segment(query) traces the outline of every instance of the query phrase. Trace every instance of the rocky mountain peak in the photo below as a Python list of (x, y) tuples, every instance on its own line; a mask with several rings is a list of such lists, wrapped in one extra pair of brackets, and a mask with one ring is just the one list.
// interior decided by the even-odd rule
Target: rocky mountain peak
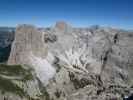
[(24, 64), (24, 63), (23, 59), (24, 60), (26, 56), (28, 56), (31, 51), (35, 56), (36, 56), (44, 58), (46, 55), (46, 50), (44, 42), (44, 40), (42, 32), (38, 31), (38, 30), (35, 26), (29, 25), (23, 24), (25, 25), (21, 25), (17, 26), (15, 34), (15, 40), (14, 40), (10, 56), (8, 62), (10, 64)]
[(64, 21), (57, 21), (55, 25), (55, 27), (61, 30), (63, 30), (67, 27), (67, 23)]
[(54, 29), (57, 33), (58, 34), (68, 34), (72, 32), (72, 28), (70, 24), (69, 24), (64, 21), (57, 21), (55, 25)]
[[(74, 28), (70, 26), (64, 22), (57, 22), (54, 28), (45, 29), (39, 30), (34, 26), (30, 25), (19, 25), (16, 29), (15, 35), (15, 39), (13, 43), (12, 48), (8, 62), (8, 64), (20, 64), (26, 67), (29, 67), (33, 69), (35, 79), (39, 84), (36, 86), (42, 86), (46, 88), (37, 89), (40, 91), (43, 91), (43, 96), (47, 98), (39, 98), (39, 100), (82, 100), (122, 100), (123, 96), (128, 94), (132, 94), (133, 80), (132, 68), (133, 62), (133, 33), (109, 28), (102, 28), (98, 27), (88, 28)], [(34, 84), (33, 82), (27, 84), (29, 85)], [(33, 94), (36, 93), (31, 89)], [(30, 91), (29, 87), (26, 91)]]

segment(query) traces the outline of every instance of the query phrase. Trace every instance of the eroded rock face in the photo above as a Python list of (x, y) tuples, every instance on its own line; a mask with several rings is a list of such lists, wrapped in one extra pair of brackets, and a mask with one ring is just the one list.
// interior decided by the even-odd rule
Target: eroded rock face
[[(23, 83), (24, 84), (18, 83), (19, 86), (23, 85), (25, 87), (21, 87), (29, 94), (29, 98), (32, 98), (39, 99), (41, 94), (43, 96), (42, 91), (46, 92), (44, 91), (46, 90), (40, 90), (48, 84), (50, 79), (54, 76), (55, 72), (55, 70), (52, 65), (48, 62), (46, 58), (47, 54), (47, 49), (44, 42), (44, 36), (43, 32), (39, 31), (38, 29), (31, 25), (21, 25), (16, 28), (15, 37), (15, 39), (13, 43), (11, 53), (8, 62), (9, 65), (22, 65), (23, 67), (28, 69), (29, 68), (33, 70), (32, 73), (34, 77), (35, 78), (31, 81)], [(44, 95), (43, 99), (46, 97)]]
[(8, 62), (8, 64), (27, 64), (28, 62), (27, 58), (31, 52), (32, 53), (35, 55), (35, 56), (45, 58), (46, 54), (47, 56), (47, 51), (45, 46), (43, 38), (43, 34), (39, 31), (34, 26), (30, 25), (21, 25), (16, 28), (15, 36), (15, 40), (14, 40), (10, 56)]
[[(16, 33), (15, 40), (13, 44), (12, 50), (9, 61), (9, 64), (19, 64), (31, 66), (35, 71), (35, 77), (37, 77), (36, 81), (40, 83), (40, 85), (44, 86), (41, 91), (43, 91), (43, 95), (46, 94), (45, 98), (39, 100), (120, 100), (126, 95), (130, 95), (133, 91), (133, 75), (132, 73), (133, 69), (132, 65), (133, 57), (132, 59), (133, 49), (133, 33), (131, 32), (109, 28), (98, 27), (98, 26), (91, 28), (73, 28), (64, 22), (57, 22), (55, 27), (38, 31), (35, 27), (27, 25), (23, 25), (16, 29)], [(28, 87), (27, 91), (30, 89)]]
[(65, 30), (67, 27), (67, 23), (66, 23), (63, 21), (58, 21), (55, 26), (61, 30)]
[[(132, 65), (132, 46), (133, 48), (132, 42), (133, 44), (132, 32), (129, 32), (115, 29), (99, 27), (91, 29), (86, 29), (80, 28), (82, 29), (72, 28), (71, 34), (67, 31), (64, 32), (63, 30), (56, 30), (56, 26), (54, 31), (52, 30), (44, 33), (50, 34), (49, 33), (57, 37), (55, 42), (47, 42), (48, 47), (48, 51), (52, 53), (53, 57), (54, 55), (56, 60), (58, 57), (58, 59), (56, 63), (54, 63), (59, 69), (55, 76), (53, 81), (47, 86), (47, 90), (49, 91), (50, 97), (54, 99), (55, 100), (63, 100), (61, 99), (70, 100), (105, 100), (121, 100), (125, 94), (126, 95), (130, 94), (133, 92), (131, 86), (133, 78), (132, 77), (132, 72), (133, 68), (131, 67)], [(67, 30), (67, 28), (63, 29)]]

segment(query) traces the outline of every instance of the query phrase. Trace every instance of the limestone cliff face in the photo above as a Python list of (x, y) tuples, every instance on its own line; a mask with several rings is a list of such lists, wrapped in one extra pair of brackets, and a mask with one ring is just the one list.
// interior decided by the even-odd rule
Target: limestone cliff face
[[(71, 31), (67, 31), (67, 27), (65, 29), (63, 28), (60, 29), (60, 24), (57, 23), (54, 29), (49, 30), (45, 30), (45, 32), (49, 38), (56, 37), (56, 41), (47, 41), (46, 43), (48, 46), (48, 51), (52, 53), (56, 60), (54, 63), (55, 66), (59, 67), (58, 71), (55, 76), (53, 81), (48, 85), (47, 89), (49, 92), (51, 98), (54, 98), (54, 100), (82, 100), (110, 100), (112, 99), (117, 100), (121, 100), (123, 97), (123, 95), (128, 95), (132, 93), (132, 80), (133, 80), (131, 71), (133, 71), (132, 63), (133, 57), (132, 59), (133, 41), (133, 36), (132, 38), (133, 33), (121, 30), (109, 28), (100, 27), (86, 28), (71, 28)], [(63, 27), (68, 25), (65, 23)], [(125, 91), (128, 90), (128, 92)], [(61, 25), (62, 26), (62, 22)]]
[[(17, 27), (15, 37), (12, 48), (10, 57), (8, 63), (11, 64), (18, 64), (27, 65), (33, 68), (35, 73), (34, 75), (36, 78), (37, 83), (39, 79), (39, 84), (37, 84), (37, 88), (40, 84), (46, 88), (42, 88), (43, 93), (41, 94), (43, 95), (47, 94), (46, 98), (38, 99), (41, 100), (122, 100), (123, 96), (132, 94), (133, 86), (133, 75), (132, 73), (133, 69), (132, 64), (133, 66), (133, 33), (121, 30), (115, 29), (96, 26), (89, 28), (74, 28), (64, 22), (57, 22), (54, 27), (48, 29), (44, 29), (39, 31), (33, 26), (29, 25), (22, 25)], [(36, 88), (34, 92), (28, 88), (26, 91), (31, 91), (36, 94)]]
[(33, 26), (31, 25), (19, 25), (16, 29), (15, 35), (15, 39), (13, 43), (12, 50), (11, 48), (11, 52), (8, 62), (8, 64), (27, 64), (29, 62), (28, 57), (29, 55), (30, 57), (30, 53), (31, 53), (36, 56), (39, 57), (45, 58), (46, 54), (47, 56), (47, 52), (44, 42), (43, 37), (44, 35)]
[[(31, 73), (31, 74), (33, 77), (33, 79), (32, 80), (28, 80), (28, 82), (22, 82), (24, 81), (20, 79), (20, 82), (17, 83), (17, 86), (23, 89), (28, 95), (28, 97), (26, 97), (22, 98), (17, 96), (16, 99), (12, 98), (16, 96), (6, 93), (5, 95), (3, 95), (11, 100), (30, 100), (30, 98), (37, 99), (41, 100), (39, 99), (43, 96), (40, 95), (46, 95), (42, 92), (47, 92), (42, 88), (48, 84), (50, 79), (53, 78), (54, 74), (55, 74), (55, 70), (52, 66), (46, 59), (47, 54), (47, 50), (46, 46), (44, 42), (44, 34), (35, 27), (31, 25), (19, 25), (16, 29), (14, 42), (13, 42), (11, 51), (10, 56), (8, 61), (8, 65), (22, 65), (22, 68), (29, 69), (30, 69)], [(31, 76), (26, 76), (26, 78), (30, 77)], [(15, 82), (14, 81), (13, 78), (11, 81)], [(11, 75), (10, 77), (15, 77)], [(45, 99), (45, 96), (42, 98)], [(19, 68), (20, 67), (16, 68), (19, 69)], [(1, 95), (0, 98), (2, 98)], [(16, 76), (17, 78), (17, 75)]]
[(45, 85), (47, 84), (49, 79), (52, 78), (55, 72), (55, 70), (52, 66), (46, 59), (47, 53), (47, 49), (44, 40), (44, 36), (43, 32), (39, 31), (38, 30), (38, 29), (31, 25), (21, 25), (16, 28), (15, 39), (13, 43), (12, 48), (8, 62), (9, 65), (14, 65), (16, 64), (21, 65), (26, 67), (31, 68), (35, 71), (34, 72), (41, 82)]

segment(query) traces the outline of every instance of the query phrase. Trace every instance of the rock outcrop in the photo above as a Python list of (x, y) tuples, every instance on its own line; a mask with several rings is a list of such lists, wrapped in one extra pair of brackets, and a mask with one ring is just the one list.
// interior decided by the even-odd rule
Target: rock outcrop
[[(41, 29), (39, 30), (34, 27), (30, 25), (22, 25), (17, 27), (14, 41), (9, 59), (8, 64), (20, 64), (26, 68), (33, 68), (33, 73), (34, 79), (37, 83), (37, 90), (41, 91), (41, 94), (45, 97), (37, 99), (42, 100), (121, 100), (125, 97), (133, 93), (133, 73), (132, 75), (133, 67), (133, 54), (133, 32), (131, 32), (115, 29), (96, 26), (89, 28), (74, 28), (66, 23), (61, 21), (56, 23), (55, 27), (47, 29)], [(26, 91), (32, 91), (32, 95), (37, 92), (31, 90), (27, 87)], [(41, 95), (38, 91), (37, 94)], [(31, 82), (32, 85), (35, 82)], [(39, 87), (41, 84), (41, 90)]]
[(28, 25), (21, 25), (16, 28), (15, 39), (13, 43), (13, 44), (10, 56), (8, 62), (8, 64), (26, 64), (30, 61), (27, 60), (27, 56), (28, 57), (30, 53), (33, 53), (35, 56), (45, 58), (47, 54), (47, 51), (44, 43), (43, 34), (39, 31), (34, 26)]
[[(132, 32), (128, 32), (126, 31), (109, 28), (99, 27), (95, 27), (88, 29), (83, 28), (79, 29), (75, 28), (71, 28), (72, 31), (70, 32), (67, 31), (67, 28), (63, 29), (58, 28), (58, 30), (56, 30), (57, 24), (54, 31), (52, 30), (45, 31), (46, 34), (51, 34), (49, 38), (53, 36), (56, 37), (56, 41), (52, 42), (47, 42), (48, 47), (48, 51), (52, 53), (53, 56), (55, 56), (56, 62), (53, 63), (58, 67), (58, 71), (55, 76), (53, 81), (48, 85), (47, 89), (49, 92), (51, 98), (55, 100), (90, 100), (112, 100), (112, 99), (116, 100), (120, 100), (126, 95), (132, 94), (132, 80), (133, 80), (131, 71), (133, 70), (132, 65), (132, 46), (133, 48), (132, 42), (133, 44)], [(67, 26), (67, 24), (66, 24), (62, 26)]]
[[(22, 88), (28, 93), (29, 97), (29, 98), (33, 98), (37, 99), (40, 98), (40, 95), (44, 95), (42, 93), (42, 91), (46, 92), (44, 91), (46, 90), (40, 90), (44, 88), (49, 82), (47, 81), (53, 77), (55, 73), (55, 69), (52, 66), (46, 59), (47, 53), (47, 49), (44, 42), (44, 34), (36, 28), (34, 26), (30, 25), (19, 25), (16, 29), (15, 35), (15, 39), (13, 43), (10, 55), (8, 62), (8, 65), (22, 65), (24, 68), (33, 70), (32, 73), (32, 74), (34, 77), (34, 79), (26, 83), (25, 81), (24, 85), (25, 87)], [(18, 85), (21, 86), (20, 82)], [(43, 100), (45, 98), (44, 96)]]

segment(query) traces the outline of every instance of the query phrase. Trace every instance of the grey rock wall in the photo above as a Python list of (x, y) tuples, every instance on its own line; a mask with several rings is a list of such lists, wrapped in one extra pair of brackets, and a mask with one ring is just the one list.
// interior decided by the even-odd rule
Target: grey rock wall
[[(66, 23), (61, 21), (56, 23), (54, 27), (47, 29), (37, 29), (33, 26), (29, 25), (22, 25), (17, 27), (15, 37), (12, 48), (10, 56), (7, 64), (19, 64), (33, 66), (34, 72), (40, 72), (33, 75), (38, 78), (35, 80), (39, 80), (40, 84), (46, 88), (42, 88), (43, 94), (47, 97), (39, 100), (122, 100), (123, 97), (127, 95), (127, 96), (133, 93), (133, 73), (132, 75), (133, 67), (133, 62), (132, 64), (133, 58), (132, 56), (133, 52), (133, 32), (123, 31), (123, 30), (94, 26), (90, 28), (74, 28)], [(42, 79), (43, 77), (45, 81), (46, 75), (49, 82), (46, 84)], [(56, 69), (56, 72), (53, 70)]]
[(27, 58), (31, 52), (36, 56), (42, 57), (43, 58), (45, 57), (47, 53), (46, 54), (46, 50), (43, 38), (43, 34), (39, 31), (34, 26), (30, 25), (21, 25), (17, 27), (16, 30), (15, 35), (15, 39), (13, 43), (10, 55), (8, 62), (8, 64), (26, 64), (28, 63), (28, 59)]

